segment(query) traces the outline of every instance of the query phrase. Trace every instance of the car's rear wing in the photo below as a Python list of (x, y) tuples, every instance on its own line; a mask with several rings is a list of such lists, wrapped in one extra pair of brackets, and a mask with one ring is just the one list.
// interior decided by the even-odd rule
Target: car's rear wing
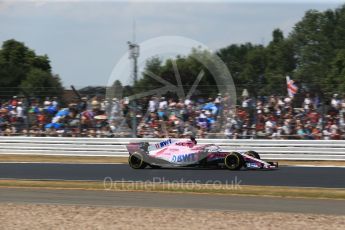
[(137, 152), (141, 150), (142, 143), (128, 143), (130, 144), (126, 145), (126, 147), (130, 155), (134, 153), (135, 152)]
[(128, 149), (129, 154), (131, 154), (138, 151), (144, 151), (146, 152), (160, 149), (161, 148), (165, 147), (174, 143), (174, 142), (176, 142), (171, 139), (168, 139), (152, 144), (150, 144), (147, 142), (128, 143), (130, 144), (126, 145), (127, 151)]

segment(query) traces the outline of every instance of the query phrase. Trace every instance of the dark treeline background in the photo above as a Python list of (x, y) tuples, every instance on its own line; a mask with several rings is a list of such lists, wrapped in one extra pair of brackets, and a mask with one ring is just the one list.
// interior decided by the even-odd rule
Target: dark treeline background
[(0, 51), (0, 96), (3, 98), (8, 98), (17, 95), (25, 97), (33, 97), (38, 96), (42, 97), (47, 96), (61, 96), (63, 92), (63, 88), (59, 76), (53, 74), (49, 59), (47, 55), (38, 55), (32, 50), (27, 47), (24, 43), (12, 39), (4, 42)]
[[(231, 72), (238, 94), (242, 93), (243, 89), (247, 89), (250, 95), (254, 97), (261, 95), (286, 95), (286, 78), (287, 74), (295, 81), (299, 88), (299, 95), (309, 91), (316, 96), (327, 98), (334, 93), (345, 94), (345, 5), (336, 9), (332, 9), (322, 12), (314, 10), (307, 11), (302, 19), (295, 25), (290, 34), (284, 36), (283, 32), (278, 28), (273, 31), (271, 41), (266, 45), (248, 43), (242, 44), (234, 44), (220, 49), (216, 53), (224, 62)], [(49, 59), (47, 55), (40, 56), (20, 42), (13, 40), (9, 40), (4, 42), (0, 51), (0, 92), (1, 96), (20, 94), (31, 96), (61, 96), (63, 89), (59, 76), (52, 73)], [(171, 82), (176, 84), (173, 62), (176, 63), (186, 92), (190, 88), (199, 72), (205, 67), (192, 56), (196, 55), (203, 56), (208, 55), (207, 51), (200, 50), (195, 47), (188, 56), (178, 56), (173, 60), (169, 59), (163, 61), (156, 57), (148, 60), (145, 67), (146, 71), (133, 86), (122, 86), (119, 81), (114, 82), (115, 88), (127, 95), (145, 91), (163, 86), (158, 82), (146, 73), (150, 72)], [(216, 92), (214, 77), (205, 69), (205, 76), (200, 83), (195, 96), (213, 96)], [(92, 91), (89, 86), (86, 91)]]

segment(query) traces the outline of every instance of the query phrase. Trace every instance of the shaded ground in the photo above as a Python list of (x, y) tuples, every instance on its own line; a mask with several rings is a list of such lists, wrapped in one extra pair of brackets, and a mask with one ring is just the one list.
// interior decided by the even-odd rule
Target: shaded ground
[(7, 203), (5, 204), (0, 204), (0, 217), (1, 229), (105, 229), (177, 229), (185, 228), (192, 229), (263, 229), (283, 229), (287, 230), (304, 229), (342, 229), (345, 224), (345, 216), (322, 215), (310, 214), (276, 213), (264, 212), (266, 213), (252, 212), (216, 211), (185, 209), (132, 208), (128, 207), (109, 207), (87, 206), (62, 205), (15, 204)]
[(242, 211), (274, 212), (326, 214), (331, 215), (341, 215), (345, 216), (345, 200), (293, 198), (285, 198), (258, 196), (238, 196), (229, 194), (225, 195), (183, 193), (130, 191), (93, 190), (58, 189), (25, 188), (0, 188), (0, 203), (16, 203), (45, 204), (55, 204), (95, 206), (130, 207), (167, 208), (200, 209), (233, 211), (231, 210)]

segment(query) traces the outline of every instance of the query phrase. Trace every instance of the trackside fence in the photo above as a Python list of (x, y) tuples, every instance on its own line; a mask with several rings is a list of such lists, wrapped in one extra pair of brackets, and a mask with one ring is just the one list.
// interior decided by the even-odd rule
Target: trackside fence
[[(0, 137), (0, 154), (42, 155), (86, 156), (109, 156), (128, 157), (125, 145), (131, 142), (139, 142), (146, 141), (152, 143), (158, 142), (163, 139), (149, 138), (82, 138), (60, 137)], [(345, 140), (290, 140), (236, 139), (199, 139), (197, 143), (204, 144), (215, 144), (221, 146), (224, 150), (231, 151), (243, 151), (254, 150), (261, 154), (262, 159), (283, 160), (324, 160), (345, 161)]]

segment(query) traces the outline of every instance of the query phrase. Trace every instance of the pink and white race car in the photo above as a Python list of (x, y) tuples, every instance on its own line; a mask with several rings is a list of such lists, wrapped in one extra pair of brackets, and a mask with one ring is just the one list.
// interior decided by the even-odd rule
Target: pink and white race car
[(213, 144), (199, 145), (193, 136), (191, 139), (177, 140), (168, 139), (154, 144), (149, 144), (148, 142), (130, 143), (126, 146), (129, 153), (129, 165), (134, 169), (142, 169), (149, 165), (151, 168), (172, 167), (191, 167), (195, 166), (202, 167), (208, 167), (213, 166), (224, 167), (230, 170), (238, 170), (242, 168), (255, 169), (273, 169), (278, 168), (278, 162), (266, 162), (260, 159), (260, 157), (258, 153), (254, 151), (248, 151), (244, 153), (223, 151), (219, 146)]

